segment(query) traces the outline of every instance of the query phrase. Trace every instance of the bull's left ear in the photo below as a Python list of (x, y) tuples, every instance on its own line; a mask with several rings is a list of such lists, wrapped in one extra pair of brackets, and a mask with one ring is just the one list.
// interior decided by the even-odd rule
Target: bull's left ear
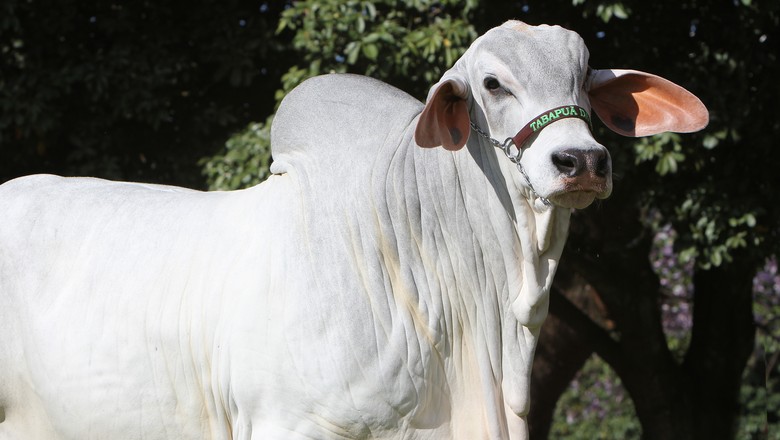
[(702, 129), (708, 124), (709, 116), (707, 109), (697, 97), (679, 85), (658, 76), (634, 70), (592, 70), (587, 87), (591, 105), (598, 116), (610, 129), (625, 136), (647, 136), (667, 131), (680, 132), (694, 132)]
[(467, 102), (469, 88), (465, 80), (458, 76), (452, 75), (444, 78), (431, 89), (425, 106), (419, 118), (415, 131), (415, 142), (422, 147), (433, 147), (442, 146), (448, 150), (457, 150), (463, 147), (468, 139), (470, 131), (470, 121)]

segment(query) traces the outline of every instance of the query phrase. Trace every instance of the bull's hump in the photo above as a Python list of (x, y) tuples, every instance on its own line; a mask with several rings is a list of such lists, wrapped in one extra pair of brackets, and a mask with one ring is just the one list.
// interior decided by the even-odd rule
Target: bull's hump
[(347, 74), (330, 74), (309, 79), (296, 88), (283, 100), (272, 124), (272, 152), (278, 169), (283, 164), (295, 166), (296, 158), (310, 158), (327, 167), (353, 163), (370, 162), (380, 148), (390, 140), (398, 141), (404, 138), (402, 134), (422, 108), (422, 103), (400, 90), (375, 79)]

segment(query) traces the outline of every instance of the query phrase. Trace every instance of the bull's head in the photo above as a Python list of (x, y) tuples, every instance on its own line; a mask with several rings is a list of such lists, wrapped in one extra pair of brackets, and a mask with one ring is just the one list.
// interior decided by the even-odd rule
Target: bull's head
[(571, 208), (585, 208), (595, 200), (608, 197), (612, 191), (611, 162), (608, 150), (593, 138), (589, 118), (592, 109), (611, 130), (626, 136), (646, 136), (666, 131), (691, 132), (703, 128), (708, 123), (708, 112), (699, 99), (683, 88), (661, 77), (633, 70), (595, 70), (588, 67), (589, 53), (578, 34), (556, 26), (530, 26), (520, 22), (509, 22), (477, 39), (461, 58), (431, 90), (415, 132), (416, 143), (424, 147), (442, 146), (450, 150), (460, 149), (472, 138), (481, 138), (481, 144), (502, 147), (518, 165), (520, 173), (508, 173), (525, 194), (536, 202)]

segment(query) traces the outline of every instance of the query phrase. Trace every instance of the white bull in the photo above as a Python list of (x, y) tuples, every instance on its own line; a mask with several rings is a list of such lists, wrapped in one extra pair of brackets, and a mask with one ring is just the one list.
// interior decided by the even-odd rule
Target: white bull
[[(561, 28), (510, 22), (481, 36), (433, 89), (425, 106), (397, 89), (368, 78), (343, 75), (318, 76), (295, 89), (282, 103), (273, 125), (274, 175), (263, 184), (243, 191), (206, 193), (171, 187), (49, 176), (25, 176), (0, 187), (0, 440), (62, 439), (526, 439), (530, 368), (539, 328), (546, 315), (550, 285), (565, 239), (571, 211), (611, 193), (610, 161), (606, 150), (593, 139), (585, 115), (592, 108), (608, 126), (625, 135), (698, 130), (707, 123), (707, 110), (692, 94), (662, 78), (635, 71), (589, 70), (587, 51), (579, 35)], [(490, 139), (512, 138), (524, 148), (517, 167)], [(539, 129), (525, 140), (515, 134), (531, 122)]]

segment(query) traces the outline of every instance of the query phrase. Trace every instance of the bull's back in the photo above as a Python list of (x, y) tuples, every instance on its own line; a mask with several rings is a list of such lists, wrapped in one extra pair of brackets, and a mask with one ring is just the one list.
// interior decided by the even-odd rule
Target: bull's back
[(284, 233), (268, 229), (277, 227), (284, 208), (285, 185), (277, 183), (274, 198), (262, 187), (234, 193), (204, 193), (180, 188), (33, 175), (0, 185), (0, 404), (7, 419), (0, 424), (0, 440), (23, 438), (180, 438), (224, 438), (230, 430), (216, 388), (217, 350), (224, 306), (236, 289), (247, 290), (269, 283), (256, 268), (267, 262), (273, 249), (264, 238)]
[[(145, 268), (159, 266), (160, 260), (174, 266), (183, 252), (176, 252), (177, 248), (194, 247), (203, 242), (219, 243), (217, 236), (221, 223), (228, 224), (230, 220), (221, 218), (218, 212), (231, 202), (220, 195), (203, 193), (182, 188), (108, 181), (89, 178), (66, 178), (44, 174), (17, 179), (0, 186), (0, 253), (3, 293), (13, 301), (39, 307), (56, 301), (80, 281), (97, 288), (100, 279), (113, 278), (120, 279), (132, 274), (139, 277)], [(93, 289), (85, 289), (78, 294), (85, 298), (98, 293)], [(95, 277), (87, 281), (85, 270)], [(109, 296), (118, 295), (119, 285)]]

